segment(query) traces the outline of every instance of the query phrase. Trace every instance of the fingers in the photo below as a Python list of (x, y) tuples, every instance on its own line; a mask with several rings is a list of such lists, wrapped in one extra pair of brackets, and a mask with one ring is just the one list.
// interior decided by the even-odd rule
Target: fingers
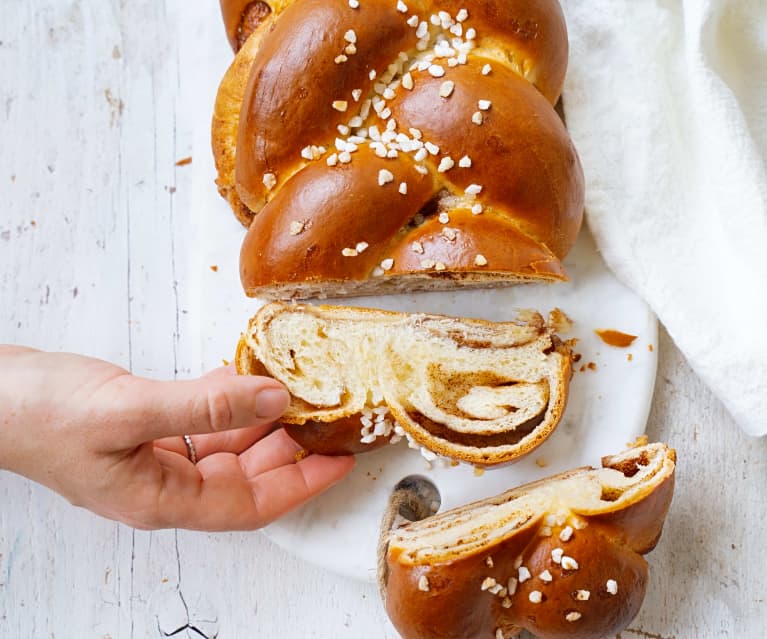
[[(198, 460), (202, 460), (212, 454), (223, 452), (238, 454), (242, 453), (251, 447), (255, 443), (270, 433), (276, 426), (272, 423), (268, 423), (260, 426), (227, 431), (211, 434), (191, 436)], [(183, 438), (175, 436), (154, 441), (155, 446), (173, 451), (183, 456), (188, 456), (188, 450)]]
[(280, 467), (258, 476), (250, 481), (258, 517), (265, 525), (281, 517), (297, 507), (323, 492), (346, 476), (354, 468), (354, 458), (350, 456), (332, 457), (317, 455), (311, 455), (296, 464)]
[(316, 496), (343, 478), (354, 466), (354, 457), (328, 457), (312, 455), (299, 462), (277, 467), (255, 476), (246, 475), (236, 455), (227, 453), (212, 455), (195, 466), (177, 454), (161, 449), (155, 452), (163, 469), (163, 485), (158, 503), (158, 525), (162, 527), (178, 527), (199, 530), (217, 531), (226, 530), (251, 530), (264, 526)]
[(296, 463), (296, 455), (303, 449), (281, 428), (272, 433), (244, 452), (240, 457), (240, 464), (246, 476), (252, 478), (282, 466)]
[[(244, 523), (254, 519), (253, 501), (249, 493), (249, 486), (239, 466), (236, 455), (223, 453), (209, 457), (207, 473), (203, 474), (199, 468), (180, 455), (161, 449), (155, 449), (155, 455), (162, 468), (162, 482), (156, 502), (156, 511), (150, 515), (149, 528), (180, 528), (211, 531), (238, 530), (246, 529)], [(136, 521), (127, 520), (130, 525), (136, 526)]]
[(186, 434), (205, 434), (237, 429), (259, 427), (266, 430), (285, 411), (291, 398), (281, 383), (268, 377), (230, 375), (221, 372), (192, 381), (159, 382), (126, 375), (116, 378), (106, 390), (104, 399), (110, 402), (109, 411), (113, 412), (118, 406), (122, 424), (120, 445), (133, 446), (145, 441)]
[(207, 378), (225, 377), (229, 377), (238, 375), (235, 364), (227, 364), (227, 365), (220, 367), (214, 369), (205, 373), (204, 377)]
[[(212, 454), (220, 452), (227, 452), (239, 454), (251, 447), (255, 442), (260, 440), (274, 428), (274, 424), (270, 423), (260, 426), (231, 430), (210, 434), (193, 436), (192, 438), (197, 456), (200, 460)], [(188, 450), (182, 438), (175, 436), (156, 440), (155, 445), (178, 453), (184, 456), (188, 456)], [(225, 379), (238, 375), (234, 363), (214, 369), (205, 374), (206, 379), (214, 378)]]
[(38, 350), (31, 348), (23, 346), (19, 346), (10, 344), (0, 344), (0, 356), (9, 355), (13, 355), (33, 353), (39, 352)]

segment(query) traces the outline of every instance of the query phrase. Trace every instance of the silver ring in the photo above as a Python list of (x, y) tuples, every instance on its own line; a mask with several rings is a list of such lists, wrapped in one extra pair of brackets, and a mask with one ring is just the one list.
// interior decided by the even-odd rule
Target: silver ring
[(198, 459), (196, 449), (190, 435), (184, 435), (183, 438), (185, 444), (187, 448), (188, 458), (193, 464), (197, 464)]

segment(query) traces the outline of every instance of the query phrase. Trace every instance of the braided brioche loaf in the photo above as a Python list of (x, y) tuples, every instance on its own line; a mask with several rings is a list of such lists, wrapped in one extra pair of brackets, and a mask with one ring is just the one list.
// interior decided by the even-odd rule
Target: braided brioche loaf
[(414, 315), (348, 307), (306, 306), (275, 302), (261, 308), (239, 343), (236, 362), (240, 374), (266, 374), (284, 383), (294, 399), (282, 419), (292, 437), (312, 453), (341, 454), (369, 450), (403, 436), (437, 454), (467, 462), (488, 466), (512, 461), (541, 444), (555, 428), (565, 408), (571, 372), (570, 350), (553, 335), (536, 312), (521, 316), (514, 322), (497, 323), (419, 314)]
[(218, 187), (248, 231), (241, 250), (241, 280), (247, 295), (269, 298), (358, 295), (409, 290), (502, 285), (523, 281), (553, 281), (567, 279), (561, 262), (576, 239), (583, 213), (583, 178), (580, 163), (565, 128), (553, 107), (560, 95), (567, 63), (567, 36), (562, 12), (556, 0), (486, 0), (464, 3), (454, 0), (221, 0), (229, 37), (238, 54), (222, 81), (215, 106), (212, 133)]
[[(649, 574), (643, 555), (655, 547), (671, 502), (674, 487), (675, 451), (662, 444), (649, 444), (603, 459), (603, 469), (582, 468), (517, 488), (503, 494), (393, 529), (385, 525), (380, 546), (379, 580), (385, 604), (394, 625), (405, 639), (509, 639), (525, 628), (540, 639), (597, 639), (616, 636), (635, 617), (644, 599)], [(399, 498), (404, 505), (409, 496)]]

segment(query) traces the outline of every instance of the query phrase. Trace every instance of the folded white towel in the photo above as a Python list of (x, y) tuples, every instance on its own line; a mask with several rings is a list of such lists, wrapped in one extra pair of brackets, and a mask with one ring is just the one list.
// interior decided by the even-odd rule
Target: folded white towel
[(564, 99), (567, 122), (582, 160), (587, 181), (587, 220), (607, 264), (621, 280), (647, 300), (699, 376), (712, 388), (747, 434), (767, 434), (767, 0), (563, 0), (571, 42), (570, 61)]

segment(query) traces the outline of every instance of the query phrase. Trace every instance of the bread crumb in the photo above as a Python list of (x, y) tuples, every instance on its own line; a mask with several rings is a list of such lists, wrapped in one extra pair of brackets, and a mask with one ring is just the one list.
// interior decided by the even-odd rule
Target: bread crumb
[(474, 476), (479, 477), (483, 476), (485, 471), (484, 467), (476, 466), (474, 468)]
[(536, 465), (541, 468), (544, 468), (548, 466), (548, 463), (546, 459), (542, 458), (537, 458), (535, 461)]
[(649, 440), (647, 435), (640, 435), (632, 442), (625, 443), (627, 448), (632, 448), (645, 446), (648, 444)]
[(627, 361), (629, 361), (629, 362), (633, 360), (633, 355), (630, 353), (628, 353), (627, 356)]
[(218, 272), (218, 269), (219, 271), (218, 265), (215, 264), (210, 266), (210, 270), (214, 272)]
[(573, 326), (573, 320), (559, 308), (555, 308), (549, 312), (548, 325), (551, 328), (556, 332), (567, 333), (571, 331)]
[(586, 365), (588, 369), (594, 371), (597, 369), (597, 365), (592, 361)]
[(222, 358), (222, 362), (223, 366), (229, 366), (231, 362), (228, 359)]
[(594, 331), (597, 336), (606, 344), (614, 347), (623, 348), (630, 346), (637, 338), (637, 336), (626, 333), (613, 329), (595, 329)]
[(652, 344), (648, 344), (648, 350), (651, 352), (653, 352), (654, 349)]
[(305, 449), (302, 449), (295, 453), (294, 458), (295, 462), (299, 462), (309, 456), (310, 452)]
[(178, 160), (175, 164), (177, 166), (184, 166), (188, 165), (192, 163), (192, 156), (189, 156)]

